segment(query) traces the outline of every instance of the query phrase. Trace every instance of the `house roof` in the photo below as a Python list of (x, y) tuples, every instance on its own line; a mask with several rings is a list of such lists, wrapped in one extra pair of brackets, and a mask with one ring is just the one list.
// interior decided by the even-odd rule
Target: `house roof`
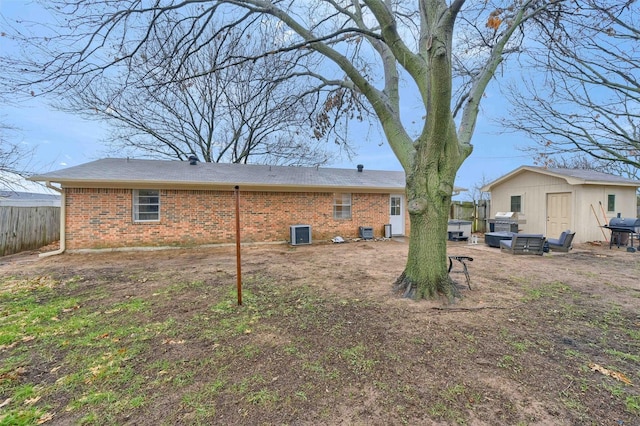
[(40, 194), (59, 195), (59, 193), (39, 183), (30, 181), (18, 174), (5, 171), (0, 171), (0, 191), (5, 191), (8, 193), (19, 193)]
[(0, 190), (0, 206), (19, 206), (23, 207), (40, 206), (60, 206), (60, 200), (61, 198), (59, 194), (46, 194), (27, 192)]
[(614, 175), (593, 170), (560, 168), (547, 168), (531, 166), (522, 166), (507, 174), (485, 185), (480, 189), (484, 192), (490, 192), (492, 188), (516, 176), (526, 172), (532, 172), (564, 179), (569, 185), (598, 185), (640, 187), (640, 181), (629, 179)]
[(404, 172), (396, 171), (364, 170), (360, 172), (355, 169), (345, 169), (214, 163), (199, 163), (192, 165), (184, 161), (174, 161), (107, 158), (44, 174), (32, 176), (30, 180), (57, 183), (65, 187), (103, 187), (136, 188), (170, 187), (175, 188), (230, 189), (238, 185), (240, 189), (297, 191), (331, 189), (352, 190), (364, 190), (374, 192), (404, 192), (406, 183)]

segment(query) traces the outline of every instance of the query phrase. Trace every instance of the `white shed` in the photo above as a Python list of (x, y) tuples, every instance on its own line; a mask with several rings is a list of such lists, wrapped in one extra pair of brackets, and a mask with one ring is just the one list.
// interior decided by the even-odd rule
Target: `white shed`
[(570, 229), (576, 232), (573, 242), (602, 241), (609, 237), (609, 230), (603, 230), (602, 226), (608, 224), (610, 219), (618, 216), (635, 218), (637, 214), (637, 190), (640, 186), (640, 181), (632, 180), (613, 175), (591, 170), (576, 169), (548, 168), (529, 166), (523, 166), (482, 187), (482, 191), (491, 193), (491, 211), (488, 217), (492, 217), (498, 212), (517, 212), (519, 232), (543, 234), (549, 238), (557, 238), (563, 230)]

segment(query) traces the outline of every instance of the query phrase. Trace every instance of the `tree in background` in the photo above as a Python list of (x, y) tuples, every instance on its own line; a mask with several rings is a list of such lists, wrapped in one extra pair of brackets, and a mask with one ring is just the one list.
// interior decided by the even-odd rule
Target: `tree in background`
[(597, 159), (587, 154), (574, 154), (570, 157), (559, 155), (551, 155), (541, 152), (535, 152), (534, 162), (538, 165), (547, 168), (561, 168), (576, 169), (593, 170), (612, 174), (625, 177), (631, 179), (640, 179), (640, 169), (637, 168), (630, 164), (616, 161)]
[(17, 185), (16, 177), (21, 176), (25, 174), (24, 169), (27, 165), (32, 154), (31, 150), (14, 141), (17, 134), (16, 129), (0, 121), (0, 186), (6, 189), (17, 190), (22, 189)]
[(529, 66), (544, 73), (527, 81), (523, 95), (522, 84), (510, 93), (512, 107), (505, 125), (530, 136), (536, 143), (530, 150), (537, 158), (538, 164), (545, 166), (570, 163), (578, 166), (588, 164), (626, 177), (639, 178), (640, 160), (640, 30), (637, 23), (640, 16), (640, 5), (636, 2), (613, 2), (609, 0), (581, 0), (567, 4), (566, 14), (562, 20), (537, 19), (542, 32), (537, 40), (544, 40), (530, 56)]
[[(17, 80), (26, 77), (41, 90), (50, 92), (85, 87), (92, 81), (122, 71), (128, 84), (146, 84), (149, 74), (158, 72), (162, 86), (190, 81), (185, 75), (192, 58), (216, 40), (225, 40), (232, 29), (254, 38), (265, 32), (272, 35), (275, 49), (253, 56), (227, 49), (225, 57), (203, 68), (200, 75), (215, 75), (239, 64), (282, 53), (295, 53), (296, 59), (312, 55), (317, 61), (312, 68), (297, 60), (292, 65), (289, 76), (312, 79), (316, 84), (306, 92), (322, 94), (319, 114), (315, 115), (314, 130), (320, 137), (333, 129), (338, 118), (357, 119), (367, 104), (380, 124), (389, 144), (406, 173), (406, 191), (411, 227), (408, 259), (404, 271), (396, 282), (396, 289), (407, 297), (424, 298), (444, 294), (451, 300), (458, 293), (448, 275), (446, 257), (447, 222), (456, 172), (472, 151), (472, 139), (483, 94), (505, 56), (517, 51), (529, 30), (523, 26), (536, 16), (547, 11), (546, 20), (559, 18), (561, 0), (490, 1), (440, 0), (393, 1), (374, 0), (354, 1), (315, 0), (296, 2), (251, 0), (187, 1), (176, 3), (167, 0), (150, 3), (135, 1), (60, 1), (50, 3), (65, 25), (47, 39), (38, 41), (38, 47), (48, 52), (44, 60), (7, 64), (7, 75)], [(141, 75), (132, 72), (142, 61), (152, 67)]]
[[(72, 96), (65, 96), (57, 104), (60, 109), (91, 119), (103, 120), (112, 127), (107, 140), (115, 152), (158, 158), (174, 158), (185, 160), (194, 153), (201, 161), (231, 163), (259, 163), (277, 165), (324, 165), (334, 156), (324, 137), (314, 134), (309, 124), (317, 98), (317, 92), (305, 93), (303, 88), (309, 87), (304, 78), (295, 76), (293, 68), (300, 65), (311, 66), (308, 56), (294, 56), (290, 51), (261, 57), (264, 51), (273, 51), (274, 47), (264, 34), (258, 37), (248, 37), (246, 32), (232, 27), (221, 37), (214, 37), (195, 54), (187, 56), (179, 66), (170, 60), (171, 52), (157, 56), (177, 34), (172, 31), (173, 20), (163, 20), (156, 24), (155, 31), (165, 37), (150, 38), (142, 53), (131, 58), (131, 65), (114, 73), (104, 73), (93, 77), (85, 83), (69, 87)], [(256, 58), (250, 61), (239, 61), (213, 72), (207, 70), (213, 64), (228, 61), (230, 57)], [(338, 143), (348, 152), (348, 147)], [(180, 34), (188, 32), (183, 28)]]

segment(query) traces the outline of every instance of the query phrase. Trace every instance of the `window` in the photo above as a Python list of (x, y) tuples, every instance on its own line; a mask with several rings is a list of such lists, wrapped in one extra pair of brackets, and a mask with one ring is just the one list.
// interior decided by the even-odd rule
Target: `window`
[(607, 197), (607, 211), (610, 212), (615, 212), (615, 194), (609, 194)]
[(522, 211), (522, 200), (520, 195), (516, 195), (518, 196), (511, 196), (511, 202), (510, 211), (513, 212), (521, 213)]
[(334, 194), (333, 209), (333, 215), (334, 219), (351, 219), (351, 194)]
[(401, 215), (401, 207), (402, 197), (398, 196), (391, 196), (390, 211), (390, 215), (393, 216), (397, 216)]
[(160, 203), (159, 190), (140, 190), (134, 190), (133, 195), (133, 218), (134, 222), (142, 222), (159, 221)]

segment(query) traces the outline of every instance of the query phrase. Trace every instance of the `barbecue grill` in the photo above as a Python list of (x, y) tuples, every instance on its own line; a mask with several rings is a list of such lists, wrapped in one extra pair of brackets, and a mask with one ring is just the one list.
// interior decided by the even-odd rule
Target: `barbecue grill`
[(494, 219), (488, 219), (489, 224), (490, 232), (507, 232), (518, 233), (518, 218), (516, 212), (497, 212)]
[(614, 243), (618, 247), (630, 244), (631, 251), (635, 251), (633, 239), (635, 234), (640, 233), (640, 219), (634, 218), (628, 218), (616, 217), (611, 219), (608, 225), (604, 225), (603, 227), (611, 231), (610, 248)]

